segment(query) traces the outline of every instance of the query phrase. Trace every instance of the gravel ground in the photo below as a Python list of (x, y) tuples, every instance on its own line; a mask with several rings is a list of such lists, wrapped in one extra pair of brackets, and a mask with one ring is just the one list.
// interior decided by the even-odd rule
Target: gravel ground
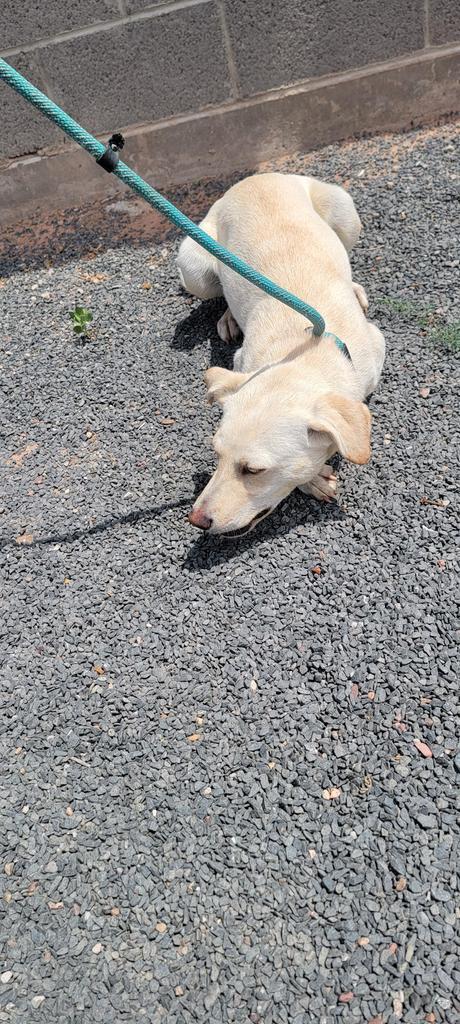
[[(174, 266), (175, 241), (16, 274), (2, 283), (1, 618), (1, 890), (0, 1021), (90, 1024), (224, 1022), (262, 1024), (459, 1022), (457, 798), (460, 767), (455, 666), (456, 587), (455, 582), (455, 353), (434, 335), (458, 320), (458, 194), (454, 125), (334, 147), (282, 165), (349, 184), (364, 222), (364, 239), (353, 258), (354, 276), (370, 291), (371, 313), (387, 332), (388, 360), (373, 407), (373, 458), (366, 468), (341, 463), (339, 504), (326, 507), (295, 494), (251, 536), (235, 544), (196, 534), (185, 514), (214, 461), (208, 442), (218, 413), (205, 407), (201, 372), (211, 363), (230, 361), (214, 330), (222, 305), (191, 300), (179, 292)], [(86, 345), (72, 337), (68, 311), (75, 299), (93, 310), (95, 334)]]

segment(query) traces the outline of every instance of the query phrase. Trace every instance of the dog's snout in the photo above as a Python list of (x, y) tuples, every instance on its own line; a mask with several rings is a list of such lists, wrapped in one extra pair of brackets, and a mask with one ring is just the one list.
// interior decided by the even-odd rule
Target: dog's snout
[(203, 530), (207, 530), (211, 528), (212, 522), (212, 518), (207, 515), (202, 509), (198, 508), (193, 508), (190, 512), (188, 518), (191, 524), (196, 527)]

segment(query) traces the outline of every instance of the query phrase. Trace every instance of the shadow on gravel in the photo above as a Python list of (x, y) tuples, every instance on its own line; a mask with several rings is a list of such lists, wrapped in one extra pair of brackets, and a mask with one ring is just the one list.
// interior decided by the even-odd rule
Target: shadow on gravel
[(229, 539), (201, 534), (193, 544), (183, 563), (183, 568), (189, 571), (198, 571), (209, 570), (249, 551), (268, 541), (275, 541), (300, 526), (319, 521), (340, 521), (345, 517), (338, 503), (320, 504), (314, 500), (294, 493), (269, 517), (265, 520), (252, 532), (240, 539)]
[(227, 305), (223, 299), (213, 299), (201, 303), (199, 307), (193, 309), (187, 317), (178, 323), (172, 341), (172, 346), (179, 351), (188, 352), (199, 346), (205, 345), (209, 338), (211, 345), (209, 361), (209, 366), (220, 365), (229, 368), (233, 368), (233, 355), (240, 343), (231, 344), (221, 341), (217, 333), (217, 322), (225, 311)]
[[(72, 543), (81, 539), (99, 534), (120, 525), (135, 525), (141, 522), (147, 523), (154, 520), (167, 511), (191, 506), (194, 500), (194, 496), (181, 498), (177, 501), (147, 509), (134, 510), (123, 515), (106, 519), (88, 528), (77, 528), (68, 532), (54, 534), (34, 540), (27, 545), (27, 549), (56, 544)], [(10, 546), (18, 546), (13, 538), (3, 537), (0, 541), (0, 549)]]
[[(254, 531), (243, 538), (232, 540), (200, 534), (192, 545), (183, 563), (183, 568), (192, 571), (199, 571), (212, 568), (220, 564), (227, 562), (264, 542), (284, 536), (299, 526), (320, 520), (334, 521), (343, 519), (343, 513), (337, 504), (320, 505), (312, 499), (291, 495), (283, 505)], [(194, 494), (172, 502), (150, 508), (134, 510), (123, 515), (108, 518), (87, 528), (78, 527), (73, 530), (37, 538), (25, 546), (25, 550), (59, 544), (68, 544), (103, 533), (118, 526), (128, 526), (151, 522), (158, 518), (165, 512), (183, 508), (190, 509), (194, 501), (209, 480), (209, 473), (199, 473), (194, 475)], [(0, 550), (9, 547), (18, 547), (16, 540), (11, 537), (1, 537), (0, 542)]]

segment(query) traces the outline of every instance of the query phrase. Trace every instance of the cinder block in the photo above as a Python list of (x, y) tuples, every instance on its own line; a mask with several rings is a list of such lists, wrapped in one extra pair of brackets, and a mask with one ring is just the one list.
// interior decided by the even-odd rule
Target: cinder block
[(430, 39), (431, 43), (437, 45), (444, 43), (460, 40), (460, 0), (429, 0), (429, 17)]
[(112, 130), (132, 124), (155, 121), (173, 115), (198, 110), (208, 105), (222, 102), (230, 96), (230, 89), (217, 9), (214, 4), (205, 3), (80, 37), (44, 48), (39, 54), (58, 102), (77, 120), (92, 131)]
[(61, 0), (2, 0), (0, 7), (0, 47), (3, 51), (8, 48), (17, 47), (51, 37), (58, 33), (84, 27), (98, 22), (120, 17), (120, 7), (116, 0), (72, 0), (68, 3)]
[(317, 76), (363, 66), (422, 48), (424, 44), (423, 33), (422, 0), (365, 0), (249, 0), (224, 0), (230, 35), (233, 43), (237, 67), (243, 92), (247, 95)]
[[(63, 139), (63, 133), (7, 85), (0, 80), (0, 158), (13, 158), (38, 151), (37, 150), (56, 143)], [(8, 62), (40, 89), (47, 93), (47, 89), (35, 64), (32, 54), (21, 54), (14, 55)]]

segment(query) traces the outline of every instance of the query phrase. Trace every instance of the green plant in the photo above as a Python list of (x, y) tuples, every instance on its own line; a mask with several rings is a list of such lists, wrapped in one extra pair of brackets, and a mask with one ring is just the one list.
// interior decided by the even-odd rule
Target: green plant
[(456, 322), (448, 324), (442, 327), (438, 325), (430, 334), (430, 336), (433, 341), (445, 345), (453, 351), (460, 351), (460, 321), (456, 321)]
[(386, 307), (392, 312), (399, 314), (408, 319), (415, 320), (421, 329), (428, 327), (433, 321), (435, 317), (435, 306), (430, 306), (426, 307), (418, 304), (412, 300), (408, 299), (401, 299), (389, 297), (381, 298), (381, 304)]
[(91, 312), (85, 308), (80, 306), (75, 306), (74, 310), (70, 311), (69, 315), (73, 325), (73, 330), (76, 335), (86, 335), (88, 325), (93, 320), (93, 316)]
[(416, 303), (411, 300), (402, 299), (390, 297), (384, 297), (380, 299), (380, 304), (387, 308), (393, 312), (410, 317), (414, 316), (414, 314), (418, 312), (419, 308)]
[(425, 332), (429, 341), (444, 345), (454, 351), (460, 351), (460, 321), (456, 321), (442, 325), (442, 318), (434, 306), (422, 306), (411, 300), (386, 297), (380, 300), (381, 304), (392, 312), (400, 315), (406, 319), (414, 321), (420, 330)]

